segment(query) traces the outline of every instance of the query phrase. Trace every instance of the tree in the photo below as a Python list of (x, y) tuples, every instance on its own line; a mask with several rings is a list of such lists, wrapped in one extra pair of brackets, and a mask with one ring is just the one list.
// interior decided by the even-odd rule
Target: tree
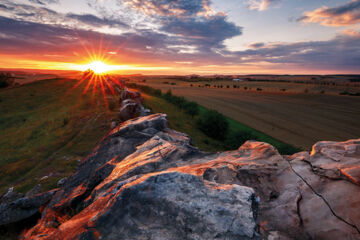
[(198, 115), (199, 111), (199, 107), (197, 103), (193, 102), (186, 102), (184, 105), (184, 112), (187, 114), (191, 115), (193, 117), (197, 115)]
[(13, 80), (10, 75), (11, 74), (0, 73), (0, 88), (4, 88), (9, 86), (13, 84), (14, 81)]
[(226, 145), (226, 149), (228, 149), (233, 150), (238, 148), (248, 140), (258, 140), (258, 137), (248, 130), (237, 130), (239, 131), (231, 132), (226, 139), (225, 143)]
[(226, 118), (221, 114), (215, 110), (206, 110), (205, 112), (201, 113), (199, 118), (197, 122), (198, 128), (202, 131), (207, 135), (216, 139), (223, 140), (226, 136), (228, 131), (229, 125), (229, 124)]

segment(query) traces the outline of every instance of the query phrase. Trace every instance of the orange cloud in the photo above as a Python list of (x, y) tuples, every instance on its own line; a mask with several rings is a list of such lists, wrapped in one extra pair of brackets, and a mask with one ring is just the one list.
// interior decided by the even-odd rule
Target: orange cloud
[(355, 0), (340, 6), (332, 8), (326, 7), (319, 8), (313, 11), (305, 12), (299, 20), (303, 22), (312, 23), (320, 23), (321, 25), (335, 27), (352, 25), (360, 23), (360, 0)]

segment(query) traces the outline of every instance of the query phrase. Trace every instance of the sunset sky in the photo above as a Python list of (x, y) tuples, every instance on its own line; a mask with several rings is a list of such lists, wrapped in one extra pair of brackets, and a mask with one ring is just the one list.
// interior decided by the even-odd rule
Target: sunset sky
[(77, 69), (79, 65), (88, 64), (91, 58), (105, 58), (106, 63), (114, 65), (119, 72), (128, 73), (163, 74), (250, 74), (262, 73), (315, 74), (360, 73), (360, 0), (168, 0), (0, 0), (0, 68), (60, 69)]

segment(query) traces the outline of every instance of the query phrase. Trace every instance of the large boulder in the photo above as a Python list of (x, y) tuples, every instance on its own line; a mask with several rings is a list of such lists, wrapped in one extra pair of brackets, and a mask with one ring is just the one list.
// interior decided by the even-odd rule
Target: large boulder
[(120, 97), (121, 101), (123, 101), (127, 99), (131, 99), (139, 104), (143, 104), (143, 99), (140, 92), (136, 91), (132, 91), (128, 89), (124, 89), (121, 93)]
[(206, 153), (192, 146), (188, 135), (169, 129), (165, 114), (155, 114), (129, 120), (114, 128), (81, 164), (76, 172), (68, 178), (46, 207), (38, 223), (22, 235), (23, 239), (218, 239), (359, 239), (360, 188), (358, 184), (356, 170), (360, 165), (360, 139), (341, 143), (332, 142), (316, 144), (312, 153), (304, 152), (285, 157), (280, 155), (276, 149), (267, 143), (248, 141), (237, 150), (220, 153)]
[(119, 120), (121, 121), (125, 121), (136, 117), (140, 115), (141, 110), (143, 107), (138, 103), (132, 100), (128, 99), (122, 102), (119, 115)]

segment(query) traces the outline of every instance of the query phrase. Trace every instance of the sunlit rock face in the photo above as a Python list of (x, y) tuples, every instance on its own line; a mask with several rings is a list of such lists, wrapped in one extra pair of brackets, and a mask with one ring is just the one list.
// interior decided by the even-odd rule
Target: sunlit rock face
[(360, 239), (360, 187), (358, 183), (359, 176), (357, 170), (360, 165), (360, 140), (352, 140), (344, 143), (326, 142), (317, 143), (311, 153), (303, 152), (290, 156), (281, 156), (275, 148), (268, 144), (260, 142), (248, 141), (237, 150), (220, 153), (207, 153), (199, 150), (191, 145), (191, 139), (186, 135), (169, 129), (165, 114), (156, 114), (126, 121), (113, 129), (81, 164), (78, 169), (55, 194), (42, 213), (37, 225), (24, 232), (22, 239), (275, 239)]

